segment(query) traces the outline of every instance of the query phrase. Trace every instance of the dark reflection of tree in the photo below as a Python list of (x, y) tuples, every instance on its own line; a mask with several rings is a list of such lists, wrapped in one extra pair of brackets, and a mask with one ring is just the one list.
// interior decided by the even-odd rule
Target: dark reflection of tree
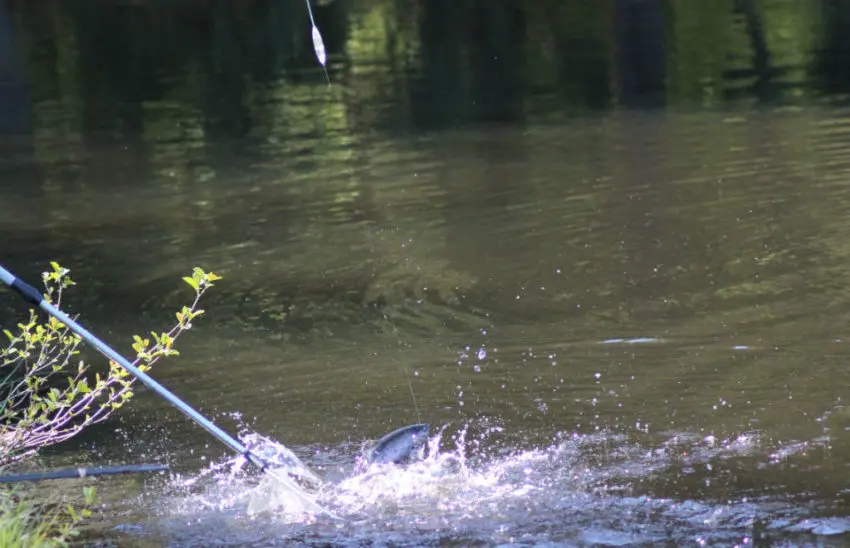
[(31, 131), (29, 112), (30, 107), (27, 87), (23, 70), (23, 61), (20, 57), (20, 51), (16, 44), (19, 39), (13, 32), (9, 11), (6, 2), (2, 1), (0, 5), (0, 114), (0, 135), (28, 135)]
[[(775, 82), (775, 77), (780, 73), (771, 63), (771, 56), (767, 46), (762, 19), (757, 6), (754, 0), (734, 0), (734, 12), (743, 15), (745, 29), (752, 51), (752, 67), (745, 70), (727, 70), (724, 75), (728, 81), (754, 78), (753, 84), (745, 87), (744, 91), (755, 96), (762, 102), (766, 102), (776, 99), (779, 89)], [(733, 97), (737, 92), (727, 89), (726, 93), (727, 97)]]
[(815, 53), (815, 61), (812, 66), (811, 70), (825, 93), (850, 93), (850, 0), (820, 0), (823, 39)]
[(207, 83), (204, 87), (203, 116), (205, 131), (210, 137), (209, 145), (223, 146), (223, 150), (214, 151), (213, 156), (219, 157), (218, 153), (230, 150), (239, 153), (232, 147), (238, 147), (241, 140), (250, 129), (250, 116), (246, 99), (248, 80), (245, 76), (246, 67), (252, 64), (248, 54), (250, 50), (244, 40), (247, 36), (239, 34), (238, 23), (234, 13), (238, 9), (234, 3), (223, 0), (213, 2), (210, 12), (212, 18), (210, 32), (207, 38), (211, 47), (209, 54), (203, 56)]
[[(30, 116), (30, 94), (24, 73), (24, 64), (18, 44), (21, 37), (14, 33), (7, 2), (0, 0), (0, 145), (4, 174), (9, 180), (20, 179), (31, 181), (38, 174), (34, 171), (32, 159), (33, 151), (32, 128)], [(26, 189), (36, 189), (37, 185), (21, 185)]]
[(462, 52), (464, 26), (468, 21), (467, 3), (456, 0), (420, 0), (421, 17), (419, 30), (421, 47), (421, 74), (413, 82), (411, 113), (412, 122), (417, 127), (425, 129), (450, 126), (463, 117), (466, 109), (464, 88), (462, 80), (463, 69)]
[(471, 100), (474, 104), (475, 117), (478, 121), (497, 122), (515, 122), (521, 117), (525, 83), (523, 73), (524, 58), (523, 54), (525, 17), (522, 8), (523, 0), (496, 2), (488, 0), (478, 0), (473, 3), (470, 16), (472, 24), (470, 69), (471, 73)]
[(573, 107), (598, 109), (610, 107), (612, 100), (611, 78), (612, 74), (610, 24), (611, 6), (609, 2), (578, 3), (572, 4), (555, 1), (545, 5), (545, 17), (549, 20), (546, 26), (548, 37), (534, 36), (530, 37), (529, 42), (534, 43), (548, 39), (552, 40), (557, 58), (555, 70), (557, 74), (556, 84), (559, 94), (563, 94), (566, 103)]
[(115, 185), (141, 182), (146, 178), (147, 170), (141, 137), (145, 122), (142, 103), (161, 98), (162, 91), (160, 73), (173, 69), (177, 60), (164, 54), (168, 48), (155, 13), (137, 6), (102, 2), (77, 4), (72, 14), (76, 26), (82, 105), (82, 138), (88, 152), (89, 170), (85, 178), (94, 181), (109, 181), (110, 186)]
[(740, 11), (744, 15), (747, 33), (753, 50), (753, 67), (756, 73), (763, 79), (769, 78), (770, 66), (770, 56), (766, 42), (762, 23), (753, 0), (736, 0), (735, 7), (736, 11)]
[(614, 29), (615, 55), (617, 71), (617, 85), (620, 103), (629, 107), (662, 107), (666, 101), (666, 61), (664, 16), (661, 0), (614, 0)]

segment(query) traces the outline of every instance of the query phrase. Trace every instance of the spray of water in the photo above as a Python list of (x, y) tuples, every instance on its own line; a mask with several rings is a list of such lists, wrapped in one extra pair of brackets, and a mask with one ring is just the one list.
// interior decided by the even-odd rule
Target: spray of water
[[(762, 521), (786, 535), (825, 530), (850, 532), (850, 520), (816, 518), (810, 508), (796, 507), (780, 500), (723, 500), (679, 498), (672, 494), (654, 496), (643, 484), (670, 476), (678, 481), (718, 481), (713, 467), (754, 458), (760, 467), (775, 466), (775, 454), (757, 434), (748, 432), (726, 438), (670, 432), (664, 441), (651, 445), (636, 440), (634, 436), (603, 431), (593, 434), (563, 433), (537, 448), (505, 439), (505, 433), (494, 421), (476, 421), (452, 428), (445, 427), (434, 434), (419, 459), (405, 466), (357, 463), (357, 448), (350, 446), (319, 458), (326, 465), (315, 475), (295, 453), (275, 441), (248, 432), (243, 441), (285, 473), (322, 506), (342, 518), (336, 519), (310, 511), (286, 489), (273, 489), (235, 457), (215, 464), (190, 478), (173, 478), (155, 504), (167, 522), (166, 537), (199, 545), (286, 545), (290, 543), (335, 544), (438, 545), (449, 539), (461, 544), (529, 544), (562, 543), (604, 545), (648, 544), (673, 541), (691, 545), (706, 539), (723, 544), (751, 542), (752, 529)], [(781, 458), (794, 458), (795, 453), (788, 449)]]

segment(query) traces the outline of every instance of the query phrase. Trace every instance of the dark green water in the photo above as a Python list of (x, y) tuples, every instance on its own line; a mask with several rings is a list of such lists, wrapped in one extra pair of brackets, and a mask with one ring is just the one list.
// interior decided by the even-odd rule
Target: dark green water
[[(306, 8), (300, 1), (204, 2), (6, 2), (0, 4), (0, 226), (3, 265), (31, 281), (54, 259), (70, 269), (78, 283), (67, 303), (95, 333), (127, 352), (131, 334), (165, 328), (191, 294), (179, 279), (197, 265), (225, 276), (205, 300), (206, 315), (179, 344), (182, 357), (160, 364), (154, 373), (164, 384), (233, 431), (243, 426), (287, 444), (319, 471), (345, 467), (363, 440), (420, 419), (445, 428), (444, 449), (453, 450), (452, 435), (469, 424), (472, 440), (490, 424), (503, 430), (468, 446), (471, 470), (450, 473), (441, 490), (379, 504), (351, 503), (344, 485), (326, 500), (347, 522), (283, 523), (204, 503), (221, 492), (185, 494), (168, 479), (100, 481), (105, 510), (90, 536), (124, 546), (361, 545), (850, 545), (848, 370), (850, 291), (850, 3), (841, 0), (637, 1), (438, 1), (338, 0), (313, 7), (329, 52), (330, 87), (312, 54)], [(144, 390), (118, 417), (49, 454), (48, 463), (166, 461), (187, 478), (226, 456), (224, 448)], [(3, 326), (19, 321), (26, 310), (7, 293), (0, 302)]]

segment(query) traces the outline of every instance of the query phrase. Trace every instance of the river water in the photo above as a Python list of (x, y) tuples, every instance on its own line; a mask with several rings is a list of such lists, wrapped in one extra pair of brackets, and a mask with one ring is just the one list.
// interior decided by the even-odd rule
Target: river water
[[(238, 471), (228, 451), (146, 389), (113, 419), (44, 454), (44, 466), (165, 461), (173, 468), (168, 476), (97, 480), (102, 503), (85, 536), (93, 545), (150, 546), (370, 545), (385, 546), (845, 545), (850, 542), (850, 413), (847, 409), (850, 293), (850, 78), (850, 3), (839, 0), (703, 2), (605, 1), (413, 2), (338, 0), (313, 6), (328, 49), (331, 86), (313, 57), (306, 7), (298, 1), (29, 3), (8, 0), (0, 5), (2, 133), (0, 225), (4, 265), (33, 282), (52, 259), (71, 269), (77, 283), (65, 303), (91, 330), (127, 353), (132, 334), (164, 329), (192, 294), (179, 279), (196, 265), (224, 276), (203, 302), (206, 313), (177, 345), (182, 355), (157, 365), (154, 377), (231, 432), (286, 444), (322, 479), (317, 500), (338, 517), (247, 511), (258, 477)], [(431, 454), (409, 466), (363, 473), (353, 464), (368, 440), (416, 421), (432, 424)], [(19, 321), (26, 310), (7, 293), (0, 302), (3, 326)]]

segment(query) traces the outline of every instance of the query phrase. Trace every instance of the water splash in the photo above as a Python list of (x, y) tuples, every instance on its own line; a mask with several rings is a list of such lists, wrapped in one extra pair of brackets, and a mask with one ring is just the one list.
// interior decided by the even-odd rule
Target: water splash
[[(775, 466), (777, 450), (753, 431), (725, 437), (700, 436), (685, 432), (668, 432), (656, 443), (648, 445), (645, 437), (609, 432), (591, 434), (561, 433), (540, 447), (521, 447), (516, 442), (498, 443), (505, 434), (499, 423), (480, 421), (440, 430), (431, 438), (422, 458), (408, 465), (367, 465), (345, 450), (323, 460), (332, 464), (320, 474), (333, 480), (318, 478), (293, 451), (274, 441), (250, 432), (244, 439), (312, 495), (317, 502), (342, 518), (337, 520), (299, 508), (286, 491), (268, 492), (238, 458), (216, 463), (190, 479), (174, 479), (164, 495), (167, 538), (202, 545), (238, 546), (247, 544), (286, 545), (293, 542), (310, 545), (357, 545), (362, 543), (435, 545), (447, 542), (466, 544), (574, 544), (617, 545), (663, 543), (745, 545), (764, 532), (799, 541), (804, 535), (841, 535), (850, 532), (850, 519), (818, 514), (817, 505), (789, 503), (785, 494), (783, 499), (743, 495), (714, 499), (707, 493), (695, 499), (692, 490), (678, 496), (677, 482), (722, 478), (724, 464), (751, 458), (753, 470)], [(277, 498), (285, 503), (255, 511), (250, 500), (259, 496)], [(172, 491), (190, 489), (177, 498)]]

